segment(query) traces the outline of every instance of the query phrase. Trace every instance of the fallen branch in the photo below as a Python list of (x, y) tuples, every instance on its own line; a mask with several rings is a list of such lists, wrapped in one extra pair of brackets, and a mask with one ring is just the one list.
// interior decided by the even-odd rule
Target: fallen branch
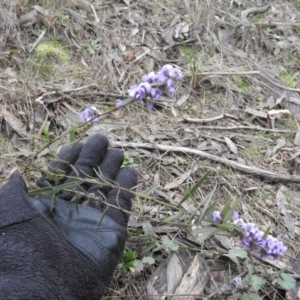
[[(241, 130), (249, 130), (265, 132), (274, 133), (297, 133), (297, 131), (286, 130), (282, 130), (272, 129), (254, 126), (230, 126), (226, 127), (222, 126), (198, 126), (200, 127), (195, 127), (199, 130), (203, 129), (204, 130), (226, 130), (230, 131)], [(201, 120), (203, 119), (194, 119), (186, 118), (183, 120), (190, 122), (194, 122), (201, 123)], [(199, 121), (194, 121), (197, 120)]]
[(120, 147), (139, 148), (151, 150), (155, 150), (167, 152), (167, 151), (178, 152), (182, 153), (191, 154), (223, 164), (231, 168), (241, 171), (241, 172), (255, 176), (259, 176), (270, 179), (276, 181), (284, 181), (289, 182), (300, 183), (300, 176), (290, 175), (285, 175), (274, 173), (270, 171), (251, 166), (247, 166), (228, 159), (210, 154), (206, 152), (194, 149), (183, 147), (171, 146), (159, 144), (141, 143), (119, 142), (114, 142), (113, 145), (115, 147)]

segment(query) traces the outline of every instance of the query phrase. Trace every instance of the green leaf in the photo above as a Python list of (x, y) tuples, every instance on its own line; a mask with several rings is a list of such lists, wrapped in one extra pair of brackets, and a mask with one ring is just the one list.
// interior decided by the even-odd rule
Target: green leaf
[(220, 229), (227, 230), (236, 230), (240, 232), (243, 232), (243, 229), (232, 223), (222, 224), (224, 223), (215, 223), (211, 224), (215, 227), (216, 227)]
[(245, 293), (244, 295), (243, 293), (241, 300), (262, 300), (261, 297), (260, 297), (257, 295), (253, 293)]
[(50, 187), (41, 188), (31, 191), (30, 190), (29, 196), (46, 196), (50, 197), (55, 194), (63, 190), (70, 189), (71, 189), (81, 184), (81, 181), (76, 181), (78, 180), (74, 181), (56, 186)]
[(290, 290), (296, 287), (296, 281), (292, 275), (284, 273), (282, 273), (281, 275), (280, 273), (280, 278), (277, 279), (278, 284), (284, 289), (286, 290)]
[(137, 255), (136, 251), (134, 251), (130, 249), (126, 250), (123, 254), (122, 260), (125, 262), (128, 262), (134, 260), (137, 256)]
[(231, 205), (231, 201), (227, 201), (224, 206), (222, 211), (221, 212), (222, 222), (225, 223), (224, 220), (225, 216), (227, 215), (230, 210)]
[[(239, 205), (242, 199), (241, 197), (240, 199), (236, 199), (230, 206), (230, 201), (229, 204), (230, 208), (228, 209), (226, 206), (228, 202), (227, 202), (221, 214), (222, 218), (222, 223), (225, 223), (232, 218), (233, 212), (237, 210), (237, 208)], [(226, 207), (226, 211), (224, 211), (225, 207)]]
[(164, 240), (162, 244), (166, 247), (173, 251), (177, 251), (179, 248), (178, 242), (177, 244), (175, 241), (171, 240)]
[(47, 138), (49, 135), (50, 121), (47, 121), (43, 129), (43, 133)]
[(160, 185), (160, 184), (159, 182), (155, 182), (152, 186), (147, 189), (143, 194), (147, 195), (151, 195)]
[(179, 203), (179, 205), (180, 205), (189, 198), (193, 196), (193, 195), (196, 191), (206, 179), (209, 176), (210, 172), (211, 171), (209, 171), (205, 173), (196, 183), (187, 193), (182, 199)]
[(238, 257), (243, 258), (248, 258), (248, 254), (247, 251), (240, 249), (231, 249), (230, 251), (229, 249), (228, 255), (230, 258), (234, 258)]
[(198, 217), (197, 222), (201, 222), (211, 211), (213, 211), (214, 208), (216, 204), (217, 203), (213, 203), (209, 208), (208, 206), (216, 189), (217, 185), (215, 185), (214, 189), (212, 191), (209, 195), (204, 201), (203, 203), (204, 205), (201, 215)]
[(168, 217), (163, 220), (165, 223), (168, 222), (172, 222), (179, 219), (186, 214), (185, 213), (182, 209), (181, 211), (180, 211), (177, 213)]
[(265, 231), (262, 237), (264, 239), (266, 239), (271, 230), (271, 229), (270, 225)]
[(256, 291), (258, 291), (265, 285), (266, 281), (265, 279), (259, 276), (251, 274), (253, 275), (249, 276), (246, 276), (246, 280), (253, 286)]
[(142, 263), (144, 264), (148, 263), (149, 265), (153, 265), (155, 263), (155, 259), (149, 256), (145, 256), (144, 258), (143, 256)]
[(26, 151), (19, 151), (7, 153), (1, 155), (1, 157), (12, 157), (25, 156), (29, 156), (34, 154), (35, 152), (28, 150), (29, 151), (24, 150)]
[(129, 269), (132, 271), (137, 271), (139, 272), (143, 270), (144, 268), (144, 264), (139, 260), (135, 260), (134, 263), (134, 269), (132, 268)]
[(76, 144), (75, 143), (75, 131), (73, 128), (69, 133), (69, 140), (72, 145)]

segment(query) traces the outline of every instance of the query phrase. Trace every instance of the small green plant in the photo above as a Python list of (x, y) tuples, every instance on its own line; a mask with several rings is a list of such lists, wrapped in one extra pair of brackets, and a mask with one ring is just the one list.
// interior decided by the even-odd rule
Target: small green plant
[(279, 75), (279, 78), (283, 79), (282, 80), (286, 86), (291, 87), (295, 85), (295, 79), (298, 75), (298, 73), (294, 74), (293, 76), (291, 75), (287, 72), (284, 72)]
[(124, 252), (124, 253), (122, 258), (117, 267), (118, 269), (124, 273), (125, 273), (129, 271), (134, 272), (138, 271), (138, 272), (142, 271), (147, 264), (152, 265), (156, 262), (155, 261), (152, 257), (148, 256), (143, 257), (142, 260), (136, 259), (137, 257), (137, 252), (130, 249), (129, 249)]
[(101, 40), (100, 38), (97, 38), (89, 42), (86, 46), (88, 52), (93, 55), (98, 52), (100, 48), (100, 44)]
[(130, 249), (129, 249), (125, 251), (124, 252), (122, 258), (117, 267), (120, 270), (125, 273), (130, 270), (134, 270), (134, 265), (136, 260), (137, 254), (137, 252)]
[(132, 167), (136, 167), (139, 165), (135, 163), (134, 164), (134, 159), (128, 155), (125, 154), (125, 156), (124, 161), (122, 166), (125, 167), (125, 166)]
[(177, 166), (182, 164), (186, 164), (187, 162), (187, 160), (181, 157), (178, 156), (174, 157), (169, 158), (168, 162), (169, 161), (171, 163), (175, 164)]
[(54, 40), (47, 42), (40, 43), (36, 48), (35, 50), (37, 54), (37, 58), (38, 62), (40, 62), (46, 59), (53, 57), (61, 61), (62, 62), (66, 62), (69, 60), (69, 56), (67, 52), (63, 47), (60, 40), (58, 39), (54, 39)]
[(244, 260), (245, 266), (247, 266), (248, 274), (242, 279), (237, 276), (233, 281), (238, 281), (240, 286), (249, 290), (243, 294), (241, 299), (246, 300), (258, 300), (263, 299), (259, 296), (259, 292), (264, 290), (267, 286), (272, 285), (278, 285), (280, 289), (289, 290), (294, 289), (296, 282), (292, 275), (285, 273), (283, 269), (274, 274), (269, 274), (266, 272), (259, 275), (254, 274), (254, 264), (251, 257), (247, 251), (240, 249), (231, 249), (227, 255), (232, 259), (239, 258)]
[(237, 76), (235, 77), (236, 81), (238, 87), (243, 90), (247, 90), (249, 88), (249, 84), (248, 83), (244, 78), (240, 76)]
[(299, 10), (300, 8), (300, 1), (295, 1), (293, 4), (295, 8)]

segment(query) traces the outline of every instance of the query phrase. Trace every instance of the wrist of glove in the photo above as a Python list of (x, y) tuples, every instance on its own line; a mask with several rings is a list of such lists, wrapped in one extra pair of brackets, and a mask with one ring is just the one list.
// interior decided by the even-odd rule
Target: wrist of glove
[[(60, 190), (56, 195), (56, 204), (47, 196), (28, 196), (26, 187), (20, 174), (13, 174), (10, 180), (0, 191), (0, 201), (4, 198), (2, 205), (6, 207), (7, 216), (0, 221), (0, 229), (9, 225), (27, 220), (36, 216), (37, 211), (48, 223), (57, 228), (69, 243), (91, 261), (103, 275), (106, 281), (101, 283), (107, 286), (123, 252), (127, 233), (128, 214), (124, 211), (131, 211), (133, 194), (129, 191), (137, 184), (137, 174), (132, 168), (121, 168), (124, 158), (123, 153), (115, 149), (108, 150), (108, 139), (101, 135), (95, 135), (87, 140), (86, 144), (78, 143), (73, 146), (68, 145), (62, 148), (58, 155), (58, 159), (50, 163), (49, 170), (52, 175), (43, 177), (36, 183), (43, 188), (41, 192), (60, 185), (72, 187), (67, 190)], [(12, 213), (13, 209), (9, 207), (9, 203), (13, 203), (11, 197), (18, 200), (19, 205), (25, 206), (17, 216)], [(30, 210), (24, 203), (24, 199), (34, 209)], [(88, 205), (81, 205), (84, 201)], [(16, 191), (14, 195), (11, 190)], [(77, 198), (78, 202), (72, 200)]]

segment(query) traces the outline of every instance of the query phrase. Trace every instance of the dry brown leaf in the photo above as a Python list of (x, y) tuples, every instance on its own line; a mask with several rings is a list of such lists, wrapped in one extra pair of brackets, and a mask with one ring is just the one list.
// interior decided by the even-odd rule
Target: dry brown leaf
[(283, 193), (284, 192), (286, 188), (283, 186), (281, 186), (278, 191), (276, 195), (276, 199), (277, 203), (278, 211), (281, 215), (285, 215), (286, 213), (286, 207), (288, 204), (288, 203)]
[(176, 253), (173, 253), (173, 254), (167, 266), (167, 291), (169, 295), (174, 293), (177, 288), (182, 280), (183, 272), (180, 261)]
[(185, 173), (183, 174), (171, 182), (167, 183), (164, 187), (164, 189), (173, 189), (179, 186), (180, 185), (188, 178), (189, 174), (190, 173)]
[(124, 45), (127, 47), (131, 46), (131, 41), (127, 39), (124, 40)]
[(277, 142), (276, 146), (273, 148), (272, 155), (273, 155), (281, 148), (285, 146), (286, 142), (284, 138), (280, 139), (278, 139)]
[(176, 110), (172, 105), (171, 110), (171, 111), (174, 117), (177, 117), (177, 111)]
[(87, 63), (86, 62), (82, 56), (81, 58), (81, 62), (83, 66), (87, 69), (89, 69), (89, 67)]
[(224, 137), (226, 143), (231, 152), (235, 154), (238, 154), (238, 150), (234, 143), (232, 142), (230, 138), (226, 137)]
[(188, 100), (190, 95), (188, 94), (184, 94), (186, 95), (182, 95), (178, 101), (176, 102), (176, 106), (181, 106)]
[(127, 56), (126, 54), (124, 61), (125, 59), (125, 63), (128, 63), (134, 60), (135, 58), (135, 56), (133, 52), (129, 52), (128, 54), (127, 52)]
[[(195, 255), (193, 262), (190, 265), (188, 269), (185, 273), (179, 286), (176, 290), (172, 300), (176, 300), (179, 298), (178, 295), (185, 295), (184, 300), (191, 300), (195, 299), (195, 295), (201, 295), (205, 289), (208, 285), (210, 277), (210, 269), (205, 261), (200, 259), (199, 255)], [(201, 264), (200, 261), (201, 260)]]
[(1, 115), (10, 126), (15, 131), (22, 136), (25, 137), (29, 138), (30, 136), (30, 134), (26, 132), (26, 126), (17, 118), (11, 113), (4, 108), (2, 106), (1, 111)]

